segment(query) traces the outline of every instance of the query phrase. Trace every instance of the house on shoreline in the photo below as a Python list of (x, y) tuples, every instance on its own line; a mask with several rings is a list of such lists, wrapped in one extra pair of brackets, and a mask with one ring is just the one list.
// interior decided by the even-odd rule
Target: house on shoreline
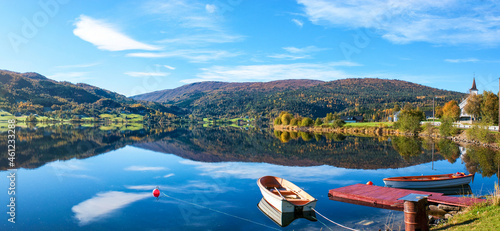
[(472, 118), (472, 116), (466, 113), (464, 109), (467, 104), (468, 99), (473, 95), (477, 95), (478, 94), (478, 90), (476, 87), (475, 78), (473, 78), (473, 83), (471, 89), (469, 89), (469, 94), (466, 98), (461, 101), (459, 105), (461, 112), (459, 120), (462, 121), (471, 120)]

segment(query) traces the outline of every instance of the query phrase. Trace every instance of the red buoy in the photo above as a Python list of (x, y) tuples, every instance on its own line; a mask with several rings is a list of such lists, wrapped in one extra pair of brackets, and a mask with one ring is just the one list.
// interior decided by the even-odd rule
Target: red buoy
[(373, 185), (373, 182), (371, 181), (369, 181), (365, 184), (369, 185)]
[(158, 187), (157, 188), (153, 190), (153, 196), (157, 198), (160, 196), (160, 191)]

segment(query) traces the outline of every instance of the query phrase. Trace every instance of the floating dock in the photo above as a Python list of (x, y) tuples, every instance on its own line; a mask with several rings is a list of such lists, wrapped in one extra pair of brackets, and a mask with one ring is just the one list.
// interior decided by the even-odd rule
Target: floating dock
[(423, 194), (427, 195), (427, 201), (433, 203), (443, 204), (463, 207), (467, 207), (477, 203), (487, 202), (483, 199), (466, 197), (458, 197), (446, 196), (442, 193), (420, 191), (395, 188), (391, 188), (364, 184), (356, 184), (348, 186), (330, 190), (328, 195), (331, 200), (333, 200), (355, 204), (386, 209), (402, 211), (404, 210), (404, 201), (399, 199), (410, 194)]

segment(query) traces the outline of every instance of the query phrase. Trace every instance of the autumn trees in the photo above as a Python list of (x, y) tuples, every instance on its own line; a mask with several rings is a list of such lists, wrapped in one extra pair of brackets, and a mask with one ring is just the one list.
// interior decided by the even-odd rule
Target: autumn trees
[(395, 127), (404, 131), (410, 132), (414, 134), (415, 134), (421, 129), (420, 124), (421, 121), (425, 118), (424, 114), (420, 109), (416, 108), (416, 109), (409, 103), (404, 106), (404, 107), (400, 112), (398, 121), (395, 123)]
[(286, 111), (282, 111), (279, 116), (274, 119), (274, 125), (284, 125), (304, 127), (317, 126), (321, 126), (324, 124), (328, 124), (332, 123), (332, 127), (341, 127), (346, 123), (342, 120), (338, 119), (338, 114), (328, 113), (324, 119), (319, 117), (313, 120), (312, 118), (307, 117), (303, 117), (297, 114), (293, 115)]
[(473, 119), (477, 119), (480, 117), (481, 109), (482, 98), (481, 95), (477, 94), (471, 94), (467, 99), (467, 103), (464, 109), (467, 114), (471, 115)]
[(442, 111), (442, 115), (440, 116), (451, 119), (454, 121), (458, 120), (460, 116), (461, 112), (459, 107), (457, 101), (453, 100), (451, 100), (443, 106)]
[(455, 134), (456, 130), (453, 126), (453, 122), (457, 121), (459, 119), (461, 112), (457, 102), (454, 100), (452, 100), (447, 103), (439, 110), (441, 118), (441, 123), (439, 127), (439, 131), (442, 136), (450, 136)]
[(470, 115), (476, 120), (480, 120), (487, 124), (498, 124), (499, 99), (497, 95), (493, 93), (488, 91), (484, 91), (483, 94), (479, 94), (471, 95), (467, 98), (467, 104), (464, 108), (465, 112)]
[(482, 119), (485, 123), (492, 124), (498, 124), (499, 108), (499, 100), (498, 96), (491, 92), (487, 91), (483, 92), (483, 93), (481, 105), (481, 115)]

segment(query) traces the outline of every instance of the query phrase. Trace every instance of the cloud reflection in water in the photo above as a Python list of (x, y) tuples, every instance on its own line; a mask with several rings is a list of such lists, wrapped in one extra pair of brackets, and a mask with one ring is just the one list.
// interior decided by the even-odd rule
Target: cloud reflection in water
[(75, 213), (75, 217), (78, 221), (80, 225), (85, 225), (89, 223), (93, 222), (110, 215), (113, 212), (119, 209), (123, 208), (132, 203), (146, 198), (152, 195), (149, 193), (129, 193), (117, 191), (100, 192), (95, 196), (76, 205), (72, 207), (72, 211)]
[(287, 166), (283, 166), (264, 163), (249, 163), (235, 162), (213, 163), (209, 163), (187, 160), (183, 160), (179, 163), (187, 165), (191, 165), (202, 172), (201, 175), (207, 175), (216, 178), (224, 178), (229, 176), (241, 179), (257, 179), (263, 176), (270, 175), (279, 176), (295, 182), (306, 182), (317, 181), (343, 185), (353, 184), (354, 183), (360, 183), (353, 180), (339, 180), (341, 176), (348, 174), (354, 170), (351, 170), (334, 167), (326, 165), (309, 167)]

